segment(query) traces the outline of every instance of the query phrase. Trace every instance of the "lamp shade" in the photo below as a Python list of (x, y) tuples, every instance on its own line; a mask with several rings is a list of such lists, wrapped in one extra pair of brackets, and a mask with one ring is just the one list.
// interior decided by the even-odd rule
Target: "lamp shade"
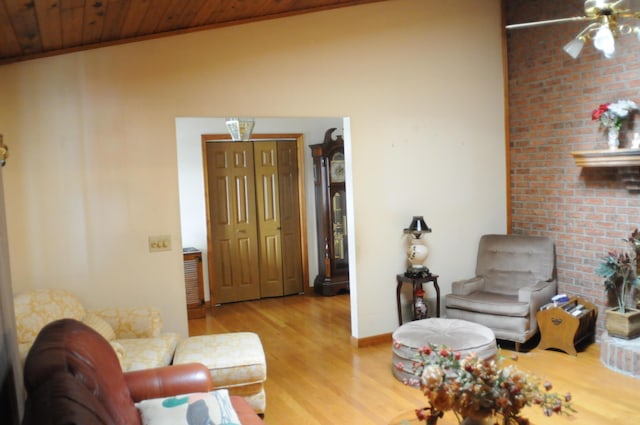
[(573, 58), (576, 59), (580, 54), (585, 44), (584, 40), (581, 38), (575, 38), (565, 45), (563, 49), (568, 54)]
[(593, 43), (595, 48), (601, 51), (606, 58), (612, 58), (615, 52), (615, 43), (614, 36), (611, 30), (608, 25), (602, 25), (597, 31), (595, 35)]
[(424, 233), (429, 233), (433, 230), (427, 225), (422, 216), (413, 216), (410, 226), (408, 228), (404, 229), (404, 233), (411, 233), (416, 237), (420, 237)]

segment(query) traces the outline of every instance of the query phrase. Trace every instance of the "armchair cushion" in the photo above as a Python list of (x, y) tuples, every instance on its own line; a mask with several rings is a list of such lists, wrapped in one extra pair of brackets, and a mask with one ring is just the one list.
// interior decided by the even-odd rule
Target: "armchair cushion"
[(138, 338), (152, 338), (160, 335), (162, 328), (162, 322), (160, 313), (158, 309), (154, 307), (136, 307), (134, 308), (111, 308), (95, 310), (93, 312), (110, 324), (113, 328), (117, 339)]
[(555, 276), (555, 257), (553, 241), (549, 238), (521, 235), (485, 235), (480, 239), (476, 268), (476, 276), (484, 276), (486, 280), (485, 291), (507, 294), (516, 295), (518, 290), (523, 287), (539, 281), (551, 281)]
[(83, 323), (92, 328), (96, 331), (107, 340), (111, 341), (115, 339), (115, 332), (112, 326), (98, 315), (92, 312), (88, 312), (82, 320)]
[(171, 364), (175, 350), (180, 338), (179, 334), (175, 333), (164, 333), (157, 337), (153, 338), (140, 338), (118, 339), (117, 342), (122, 345), (125, 354), (123, 364), (124, 371), (132, 371)]
[(519, 302), (517, 296), (507, 295), (479, 291), (465, 296), (451, 295), (447, 297), (447, 308), (456, 308), (482, 313), (497, 315), (526, 317), (529, 313), (529, 302)]
[(537, 282), (537, 277), (531, 271), (509, 270), (494, 270), (486, 271), (485, 280), (486, 284), (483, 290), (487, 292), (506, 295), (517, 296), (519, 290), (523, 287), (531, 285), (531, 282)]

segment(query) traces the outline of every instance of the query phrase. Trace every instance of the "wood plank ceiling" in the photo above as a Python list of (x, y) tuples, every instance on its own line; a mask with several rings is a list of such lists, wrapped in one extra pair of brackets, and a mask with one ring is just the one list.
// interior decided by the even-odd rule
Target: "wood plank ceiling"
[(30, 59), (120, 43), (130, 42), (193, 31), (342, 7), (375, 2), (385, 0), (0, 0), (0, 65)]

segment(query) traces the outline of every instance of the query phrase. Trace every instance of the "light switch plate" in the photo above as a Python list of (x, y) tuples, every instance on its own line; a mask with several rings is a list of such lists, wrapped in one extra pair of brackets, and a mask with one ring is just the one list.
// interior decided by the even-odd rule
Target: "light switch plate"
[(158, 236), (149, 236), (148, 241), (149, 239), (149, 252), (171, 251), (171, 235), (160, 235)]

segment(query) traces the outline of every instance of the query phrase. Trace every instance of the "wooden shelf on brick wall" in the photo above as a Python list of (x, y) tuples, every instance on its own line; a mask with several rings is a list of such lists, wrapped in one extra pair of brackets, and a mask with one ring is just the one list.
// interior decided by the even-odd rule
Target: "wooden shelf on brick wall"
[(618, 176), (625, 186), (626, 189), (631, 192), (640, 192), (640, 149), (623, 148), (612, 150), (599, 150), (577, 151), (572, 152), (576, 165), (582, 167), (613, 167), (618, 169)]
[(610, 149), (602, 150), (574, 151), (572, 154), (577, 165), (583, 167), (629, 167), (636, 166), (640, 167), (640, 149), (620, 148), (622, 149), (608, 150)]

